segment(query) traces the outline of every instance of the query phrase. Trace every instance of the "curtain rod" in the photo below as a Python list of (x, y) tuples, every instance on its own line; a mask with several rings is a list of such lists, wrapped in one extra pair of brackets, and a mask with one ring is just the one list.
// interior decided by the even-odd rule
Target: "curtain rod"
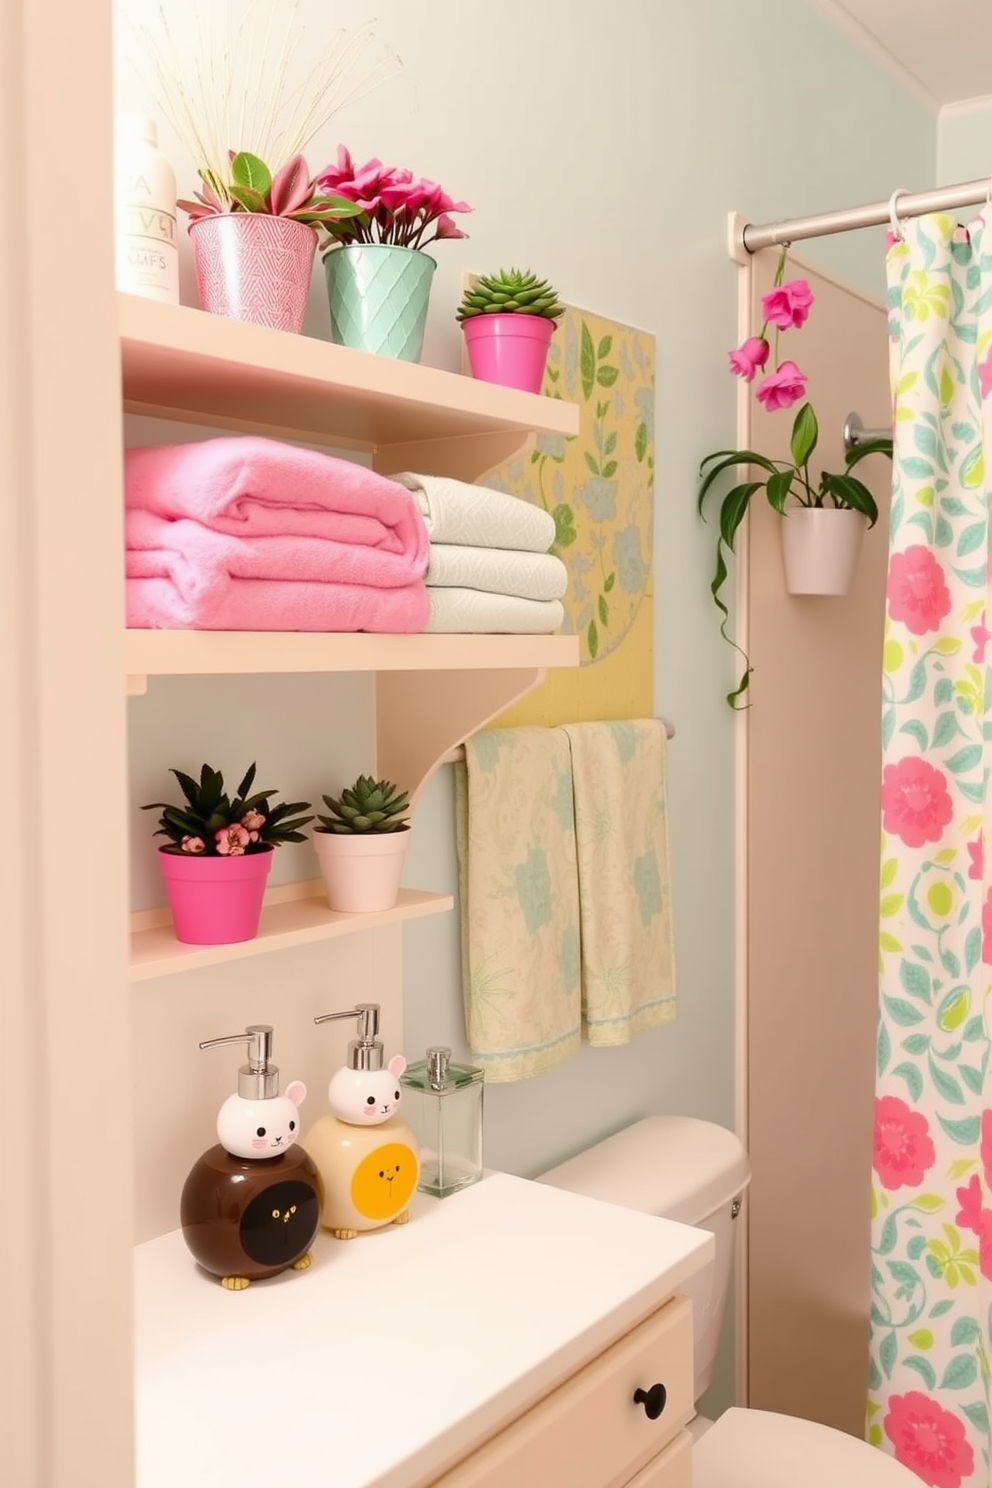
[(893, 193), (893, 200), (802, 218), (790, 219), (783, 222), (759, 225), (745, 224), (741, 230), (739, 242), (748, 253), (754, 253), (762, 249), (804, 239), (835, 234), (889, 223), (893, 210), (897, 218), (919, 216), (931, 212), (948, 211), (960, 207), (988, 203), (992, 194), (992, 180), (983, 179), (917, 193), (903, 192)]

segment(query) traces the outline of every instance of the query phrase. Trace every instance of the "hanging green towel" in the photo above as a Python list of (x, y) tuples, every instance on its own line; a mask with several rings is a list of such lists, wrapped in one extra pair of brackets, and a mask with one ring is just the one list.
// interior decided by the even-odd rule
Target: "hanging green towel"
[(583, 1033), (592, 1046), (625, 1044), (645, 1030), (673, 1020), (677, 1016), (667, 813), (665, 726), (652, 719), (567, 725), (557, 730), (569, 739), (574, 800), (581, 932)]
[(563, 732), (545, 727), (484, 731), (466, 742), (466, 764), (456, 766), (456, 809), (465, 1021), (468, 1043), (490, 1082), (520, 1080), (546, 1071), (576, 1054), (581, 1039), (579, 908), (569, 741)]

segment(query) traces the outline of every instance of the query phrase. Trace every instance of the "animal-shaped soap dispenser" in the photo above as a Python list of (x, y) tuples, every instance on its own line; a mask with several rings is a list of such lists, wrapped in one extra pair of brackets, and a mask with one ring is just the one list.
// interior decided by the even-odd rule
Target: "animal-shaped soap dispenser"
[(348, 1044), (347, 1064), (335, 1072), (327, 1088), (331, 1114), (322, 1116), (308, 1132), (305, 1143), (318, 1169), (324, 1192), (320, 1224), (339, 1239), (352, 1239), (359, 1233), (408, 1221), (408, 1205), (419, 1179), (419, 1156), (415, 1137), (405, 1121), (395, 1114), (401, 1101), (400, 1077), (407, 1065), (402, 1055), (396, 1055), (384, 1065), (383, 1043), (378, 1039), (380, 1007), (372, 1003), (314, 1018), (317, 1024), (344, 1018), (357, 1018), (359, 1037)]
[(249, 1061), (238, 1070), (238, 1090), (221, 1105), (216, 1126), (219, 1142), (201, 1156), (188, 1175), (181, 1195), (180, 1214), (184, 1239), (195, 1260), (231, 1291), (246, 1288), (252, 1280), (270, 1277), (289, 1268), (303, 1270), (311, 1266), (309, 1247), (319, 1227), (322, 1190), (315, 1162), (298, 1143), (300, 1128), (299, 1106), (307, 1092), (303, 1082), (292, 1081), (283, 1096), (279, 1094), (279, 1071), (271, 1061), (273, 1028), (269, 1025), (249, 1025), (244, 1033), (203, 1041), (200, 1050), (238, 1043), (248, 1044)]

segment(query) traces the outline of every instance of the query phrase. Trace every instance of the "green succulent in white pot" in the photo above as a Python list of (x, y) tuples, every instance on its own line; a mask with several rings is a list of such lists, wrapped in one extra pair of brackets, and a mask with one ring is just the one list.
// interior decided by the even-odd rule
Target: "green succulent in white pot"
[(339, 912), (356, 913), (387, 910), (396, 905), (410, 831), (408, 793), (387, 780), (363, 774), (336, 796), (322, 795), (329, 814), (318, 814), (313, 837), (330, 908)]
[(462, 325), (470, 369), (473, 377), (531, 392), (540, 392), (553, 332), (565, 308), (553, 286), (530, 271), (500, 269), (499, 273), (478, 276), (466, 287), (455, 317)]

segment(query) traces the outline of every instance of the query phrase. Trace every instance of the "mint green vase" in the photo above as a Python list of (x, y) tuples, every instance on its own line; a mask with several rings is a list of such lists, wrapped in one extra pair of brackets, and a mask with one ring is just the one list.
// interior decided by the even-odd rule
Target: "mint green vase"
[(349, 347), (414, 362), (420, 358), (435, 260), (423, 252), (395, 245), (358, 243), (332, 249), (323, 257), (329, 300), (332, 341)]

